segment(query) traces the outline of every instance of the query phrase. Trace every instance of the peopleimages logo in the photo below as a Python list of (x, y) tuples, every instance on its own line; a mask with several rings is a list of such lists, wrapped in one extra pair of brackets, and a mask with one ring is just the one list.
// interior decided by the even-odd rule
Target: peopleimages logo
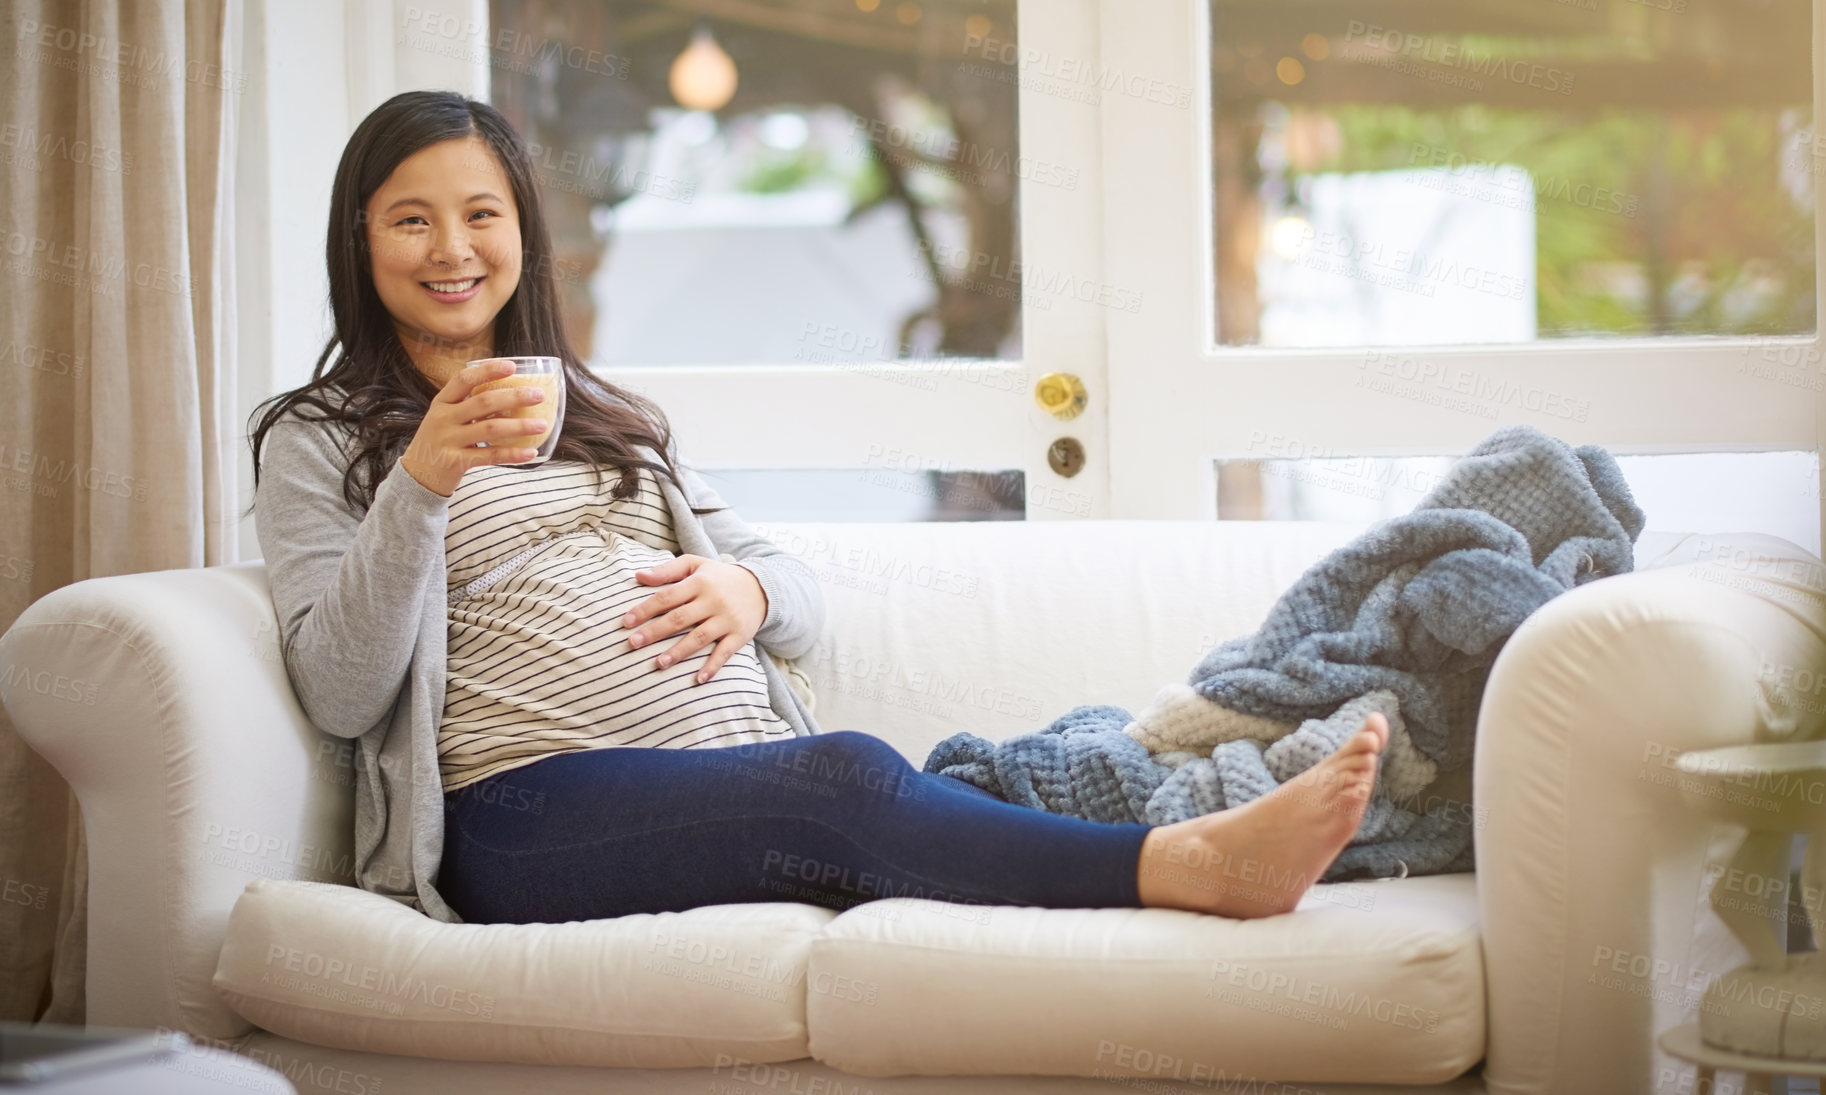
[(1392, 245), (1384, 241), (1356, 237), (1348, 233), (1307, 226), (1297, 244), (1303, 253), (1310, 250), (1302, 262), (1310, 266), (1315, 258), (1333, 258), (1344, 261), (1346, 269), (1383, 271), (1407, 280), (1408, 286), (1429, 290), (1438, 285), (1447, 285), (1511, 300), (1524, 300), (1529, 286), (1526, 279), (1513, 273), (1459, 261), (1455, 258)]
[(1427, 171), (1414, 180), (1414, 184), (1511, 208), (1532, 209), (1537, 201), (1554, 201), (1594, 211), (1636, 218), (1642, 203), (1640, 196), (1595, 184), (1548, 174), (1535, 175), (1519, 165), (1473, 160), (1449, 149), (1416, 141), (1410, 151), (1409, 166), (1447, 168), (1446, 174)]
[(1339, 54), (1343, 59), (1357, 62), (1380, 63), (1389, 59), (1426, 62), (1444, 68), (1564, 95), (1572, 94), (1575, 76), (1569, 71), (1529, 61), (1517, 60), (1490, 53), (1481, 53), (1460, 43), (1353, 20), (1348, 24), (1345, 49)]
[(85, 355), (21, 343), (12, 343), (0, 347), (0, 366), (12, 364), (20, 367), (50, 374), (81, 378), (84, 374), (86, 363)]
[(1590, 401), (1499, 376), (1487, 375), (1454, 363), (1419, 358), (1394, 352), (1370, 351), (1360, 365), (1359, 387), (1376, 387), (1363, 381), (1371, 372), (1413, 385), (1420, 390), (1433, 389), (1440, 393), (1462, 396), (1489, 411), (1483, 416), (1494, 418), (1496, 407), (1504, 406), (1571, 421), (1585, 422), (1590, 412)]
[(588, 194), (616, 190), (625, 193), (644, 193), (660, 199), (689, 203), (695, 199), (695, 183), (638, 168), (630, 172), (625, 164), (602, 161), (575, 151), (529, 142), (527, 146), (528, 157), (541, 176), (540, 182), (548, 188)]
[(45, 910), (50, 892), (48, 887), (28, 883), (8, 878), (0, 889), (0, 901), (37, 910)]
[[(410, 973), (404, 974), (371, 966), (352, 964), (345, 960), (277, 943), (269, 944), (266, 960), (266, 966), (316, 982), (358, 990), (387, 1005), (389, 1013), (400, 1014), (398, 1005), (409, 1002), (483, 1019), (493, 1018), (495, 1002), (492, 996), (425, 980)], [(262, 974), (263, 981), (273, 975)], [(301, 985), (291, 985), (304, 991)]]
[(629, 76), (630, 58), (553, 38), (540, 38), (507, 27), (497, 28), (492, 38), (484, 22), (415, 6), (407, 6), (401, 25), (404, 34), (397, 43), (429, 52), (535, 76), (551, 65), (623, 80)]
[(41, 131), (34, 127), (9, 123), (0, 126), (0, 146), (32, 158), (34, 162), (22, 165), (38, 170), (37, 157), (62, 159), (74, 164), (126, 175), (133, 171), (134, 155), (103, 144)]
[(0, 671), (0, 696), (11, 696), (22, 690), (86, 705), (93, 706), (99, 693), (99, 683), (84, 680), (13, 664)]
[(1014, 42), (975, 34), (966, 34), (964, 52), (1004, 66), (1017, 66), (1022, 78), (1040, 78), (1092, 92), (1112, 92), (1140, 100), (1184, 109), (1191, 105), (1191, 87), (1114, 67), (1089, 63), (1075, 57), (1055, 55), (1050, 51), (1021, 46)]
[(860, 143), (878, 149), (884, 157), (948, 175), (961, 181), (982, 182), (982, 172), (1007, 174), (1021, 179), (1070, 191), (1077, 189), (1080, 173), (1075, 169), (1025, 156), (1013, 156), (1007, 151), (963, 140), (946, 131), (914, 129), (881, 120), (857, 118), (853, 125), (853, 137)]
[(0, 442), (0, 470), (28, 473), (41, 479), (46, 483), (60, 485), (72, 482), (92, 492), (143, 502), (148, 497), (145, 477), (124, 476), (73, 460), (54, 459), (43, 453), (36, 453)]
[(247, 73), (185, 56), (182, 51), (170, 53), (68, 26), (46, 24), (30, 19), (19, 20), (16, 56), (130, 86), (153, 88), (177, 76), (193, 84), (241, 93), (247, 88)]
[(922, 261), (928, 258), (940, 268), (963, 276), (962, 284), (981, 294), (1000, 288), (1011, 296), (1050, 307), (1049, 297), (1062, 297), (1136, 314), (1141, 310), (1143, 294), (1139, 291), (1084, 277), (1063, 269), (1012, 259), (986, 251), (921, 239), (916, 246)]
[[(1279, 996), (1290, 1002), (1316, 1009), (1322, 1019), (1342, 1021), (1325, 1024), (1344, 1030), (1350, 1017), (1361, 1017), (1398, 1027), (1430, 1034), (1437, 1030), (1442, 1014), (1437, 1010), (1402, 1001), (1360, 993), (1292, 972), (1218, 959), (1213, 961), (1210, 980), (1245, 990), (1252, 995), (1240, 999), (1260, 1001), (1263, 996)], [(1207, 997), (1224, 998), (1224, 994), (1214, 985), (1207, 989)], [(1229, 1002), (1238, 1002), (1232, 993)]]

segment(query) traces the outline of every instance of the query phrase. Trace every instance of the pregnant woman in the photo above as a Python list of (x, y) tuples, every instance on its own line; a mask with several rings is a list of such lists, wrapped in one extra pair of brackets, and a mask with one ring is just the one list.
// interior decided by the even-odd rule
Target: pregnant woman
[[(563, 333), (552, 246), (525, 146), (497, 110), (451, 92), (405, 92), (377, 108), (354, 132), (334, 177), (327, 248), (334, 332), (306, 385), (262, 403), (254, 430), (257, 522), (288, 673), (306, 713), (323, 732), (356, 740), (356, 881), (448, 922), (556, 922), (729, 903), (794, 900), (840, 908), (887, 896), (1056, 907), (1168, 907), (1242, 918), (1288, 912), (1357, 831), (1388, 731), (1379, 716), (1303, 777), (1241, 807), (1158, 828), (1068, 819), (1005, 803), (961, 781), (915, 770), (887, 743), (859, 732), (821, 733), (778, 663), (809, 651), (823, 622), (821, 595), (807, 567), (751, 531), (679, 457), (660, 410), (585, 370)], [(518, 443), (548, 423), (500, 416), (544, 402), (539, 386), (478, 388), (513, 371), (495, 355), (559, 356), (566, 398), (558, 448), (543, 465)]]

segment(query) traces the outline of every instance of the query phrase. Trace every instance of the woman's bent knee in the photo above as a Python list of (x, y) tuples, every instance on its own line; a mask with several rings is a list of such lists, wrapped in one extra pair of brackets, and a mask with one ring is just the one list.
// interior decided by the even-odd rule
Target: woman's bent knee
[(796, 775), (803, 777), (810, 786), (886, 795), (897, 799), (925, 797), (920, 774), (891, 744), (871, 735), (850, 731), (822, 733), (805, 739), (791, 762)]
[(892, 745), (875, 736), (855, 731), (835, 731), (812, 736), (807, 740), (809, 748), (820, 757), (848, 763), (863, 768), (874, 768), (886, 772), (899, 772), (910, 767), (909, 763)]

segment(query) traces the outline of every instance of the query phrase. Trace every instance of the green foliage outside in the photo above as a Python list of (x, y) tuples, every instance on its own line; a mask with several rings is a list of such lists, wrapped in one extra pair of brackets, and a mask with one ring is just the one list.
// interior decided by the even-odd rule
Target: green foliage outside
[(1810, 186), (1815, 163), (1803, 145), (1798, 161), (1785, 134), (1810, 128), (1807, 113), (1741, 109), (1680, 114), (1608, 111), (1589, 118), (1468, 106), (1426, 111), (1388, 105), (1352, 105), (1328, 108), (1343, 137), (1335, 157), (1311, 169), (1330, 173), (1448, 167), (1460, 169), (1467, 183), (1499, 177), (1527, 187), (1513, 171), (1491, 173), (1499, 164), (1526, 168), (1535, 191), (1539, 329), (1543, 336), (1675, 334), (1805, 334), (1815, 328), (1814, 232)]
[(740, 190), (753, 193), (768, 194), (785, 193), (801, 189), (827, 173), (827, 157), (821, 149), (807, 148), (799, 151), (782, 151), (768, 150), (757, 158), (753, 166), (739, 186)]

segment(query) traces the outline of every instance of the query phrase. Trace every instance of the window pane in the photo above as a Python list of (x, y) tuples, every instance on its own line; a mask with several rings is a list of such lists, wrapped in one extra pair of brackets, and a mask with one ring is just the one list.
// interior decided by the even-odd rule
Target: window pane
[(1021, 339), (1016, 197), (1019, 171), (1015, 84), (959, 64), (959, 44), (971, 37), (1015, 41), (1015, 0), (828, 0), (815, 4), (720, 3), (708, 17), (702, 3), (666, 0), (491, 0), (492, 99), (531, 142), (556, 245), (571, 334), (593, 365), (818, 363), (839, 349), (850, 361), (940, 357), (1019, 358)]
[[(1819, 556), (1821, 550), (1818, 500), (1821, 464), (1812, 452), (1647, 454), (1616, 457), (1650, 531), (1689, 533), (1762, 533), (1782, 537)], [(1217, 462), (1219, 519), (1254, 520), (1308, 520), (1369, 523), (1409, 513), (1456, 462), (1452, 457), (1338, 457), (1310, 449), (1302, 454), (1299, 443), (1274, 437), (1263, 449), (1287, 455)]]
[(1812, 174), (1826, 162), (1826, 142), (1813, 134), (1810, 7), (1807, 0), (1419, 0), (1370, 0), (1348, 5), (1301, 0), (1210, 0), (1213, 39), (1216, 338), (1221, 344), (1295, 347), (1517, 342), (1573, 337), (1811, 333), (1816, 327)]

